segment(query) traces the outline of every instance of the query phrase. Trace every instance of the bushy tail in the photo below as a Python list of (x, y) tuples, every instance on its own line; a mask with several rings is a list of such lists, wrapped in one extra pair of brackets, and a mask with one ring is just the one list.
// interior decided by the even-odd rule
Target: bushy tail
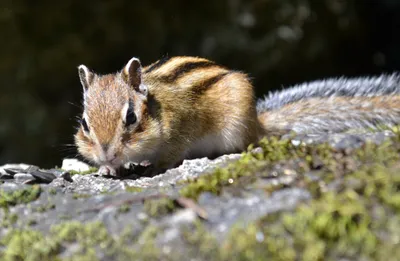
[(297, 133), (310, 133), (339, 132), (356, 129), (377, 128), (400, 124), (400, 77), (397, 73), (390, 75), (383, 75), (379, 77), (346, 79), (342, 78), (338, 79), (331, 79), (303, 84), (288, 89), (284, 91), (271, 94), (263, 100), (259, 101), (257, 107), (259, 119), (267, 135), (280, 135), (293, 131)]

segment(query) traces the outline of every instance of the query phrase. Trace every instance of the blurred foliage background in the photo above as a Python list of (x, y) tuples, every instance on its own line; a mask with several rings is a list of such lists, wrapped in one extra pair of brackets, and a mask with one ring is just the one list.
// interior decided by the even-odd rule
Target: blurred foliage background
[(82, 63), (101, 73), (118, 71), (133, 56), (139, 57), (143, 64), (148, 64), (165, 55), (190, 55), (203, 56), (235, 69), (250, 73), (259, 97), (269, 91), (283, 88), (293, 84), (325, 77), (371, 75), (400, 69), (400, 0), (206, 0), (198, 1), (176, 0), (130, 0), (97, 1), (93, 0), (34, 1), (30, 0), (0, 0), (0, 164), (11, 162), (24, 162), (49, 167), (60, 165), (63, 157), (75, 155), (76, 151), (68, 145), (73, 143), (73, 135), (77, 126), (76, 117), (80, 115), (81, 88), (77, 74), (77, 66)]

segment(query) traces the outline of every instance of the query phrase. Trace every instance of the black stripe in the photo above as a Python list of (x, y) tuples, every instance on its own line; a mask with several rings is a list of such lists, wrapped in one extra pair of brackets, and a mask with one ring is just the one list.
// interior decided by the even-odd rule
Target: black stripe
[(213, 85), (220, 81), (226, 76), (232, 73), (233, 72), (224, 72), (199, 83), (195, 85), (191, 88), (193, 93), (200, 94), (204, 92), (210, 88)]
[(170, 75), (163, 76), (159, 79), (162, 81), (172, 83), (170, 82), (175, 82), (176, 80), (184, 75), (189, 72), (200, 68), (204, 68), (216, 66), (217, 65), (213, 62), (209, 61), (199, 61), (195, 62), (187, 62), (180, 65), (173, 70)]
[(166, 56), (163, 57), (159, 60), (145, 69), (144, 71), (145, 73), (149, 73), (159, 68), (170, 60), (170, 57)]

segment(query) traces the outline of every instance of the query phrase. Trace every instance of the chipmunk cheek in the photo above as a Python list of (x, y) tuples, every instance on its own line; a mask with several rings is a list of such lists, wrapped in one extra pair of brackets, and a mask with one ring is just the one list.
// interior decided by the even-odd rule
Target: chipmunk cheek
[(94, 162), (99, 165), (101, 165), (101, 161), (98, 154), (94, 152), (92, 152), (92, 157), (91, 157), (93, 161)]
[(77, 141), (77, 148), (80, 154), (81, 154), (88, 158), (94, 158), (92, 157), (94, 145), (91, 139), (87, 138), (84, 134), (78, 134)]
[(123, 153), (123, 146), (119, 146), (115, 149), (114, 153), (115, 159), (120, 159), (122, 157)]
[(85, 142), (85, 146), (89, 148), (89, 150), (90, 150), (92, 151), (94, 146), (95, 146), (94, 142), (93, 141), (90, 137), (85, 137), (84, 142)]

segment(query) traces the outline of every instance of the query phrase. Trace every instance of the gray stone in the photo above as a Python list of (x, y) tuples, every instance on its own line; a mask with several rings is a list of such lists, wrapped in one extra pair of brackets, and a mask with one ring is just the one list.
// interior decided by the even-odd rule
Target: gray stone
[(29, 169), (38, 169), (38, 167), (33, 165), (26, 164), (20, 163), (22, 164), (6, 164), (0, 167), (0, 168), (9, 169), (17, 169), (21, 170), (21, 172), (27, 171)]
[[(29, 165), (13, 165), (6, 168), (11, 174), (6, 171), (3, 165), (0, 169), (0, 175), (7, 175), (14, 179), (6, 180), (0, 187), (2, 191), (10, 192), (31, 187), (20, 183), (24, 181), (39, 177), (50, 184), (40, 184), (42, 191), (38, 199), (27, 204), (20, 204), (10, 207), (10, 212), (18, 215), (18, 222), (13, 226), (22, 226), (34, 218), (37, 223), (31, 227), (47, 234), (51, 227), (67, 220), (83, 222), (100, 221), (111, 235), (121, 235), (128, 227), (131, 234), (138, 235), (150, 225), (158, 230), (156, 242), (160, 250), (167, 255), (186, 251), (182, 236), (183, 231), (192, 231), (199, 220), (206, 220), (203, 224), (206, 230), (219, 242), (225, 239), (233, 226), (243, 226), (267, 215), (282, 211), (292, 211), (301, 203), (311, 200), (311, 195), (306, 188), (296, 186), (296, 178), (299, 174), (295, 164), (287, 163), (277, 165), (260, 174), (251, 184), (241, 186), (242, 179), (233, 179), (234, 185), (222, 190), (219, 195), (206, 192), (201, 194), (194, 204), (182, 204), (182, 197), (179, 192), (185, 181), (207, 175), (218, 167), (222, 167), (239, 159), (240, 153), (222, 156), (212, 160), (206, 158), (186, 160), (180, 166), (153, 177), (140, 177), (136, 179), (121, 179), (117, 177), (106, 177), (95, 174), (81, 175), (70, 175), (68, 171), (29, 169)], [(379, 132), (370, 134), (329, 134), (296, 136), (291, 141), (293, 145), (327, 143), (338, 149), (356, 148), (368, 142), (381, 143), (392, 134), (385, 132)], [(166, 213), (161, 216), (154, 216), (147, 211), (144, 202), (166, 198), (174, 199), (179, 207), (171, 213)], [(74, 160), (66, 162), (65, 168), (80, 171), (88, 170), (88, 165), (81, 165), (81, 162)], [(64, 244), (61, 257), (67, 257), (78, 251), (76, 244)], [(320, 177), (318, 172), (304, 173), (310, 180), (318, 182)], [(107, 260), (106, 250), (98, 248), (98, 254), (103, 260)], [(259, 230), (255, 236), (257, 241), (262, 242), (266, 236)], [(272, 193), (267, 193), (264, 188), (269, 186), (275, 186), (279, 189)], [(132, 241), (132, 248), (140, 250), (140, 243)], [(129, 187), (142, 188), (134, 192), (127, 192)], [(328, 188), (340, 185), (340, 181), (330, 183)], [(6, 232), (6, 228), (0, 228), (0, 237)], [(0, 208), (0, 220), (5, 214)], [(260, 152), (260, 148), (255, 148), (252, 152)], [(206, 214), (200, 216), (200, 210)], [(45, 211), (37, 211), (44, 208), (48, 209)], [(14, 170), (22, 170), (13, 174)]]
[[(36, 166), (25, 164), (7, 164), (0, 167), (0, 179), (11, 179), (15, 178), (15, 175), (19, 173), (20, 174), (28, 173), (30, 171), (34, 171), (40, 169)], [(18, 179), (21, 180), (21, 178)]]

